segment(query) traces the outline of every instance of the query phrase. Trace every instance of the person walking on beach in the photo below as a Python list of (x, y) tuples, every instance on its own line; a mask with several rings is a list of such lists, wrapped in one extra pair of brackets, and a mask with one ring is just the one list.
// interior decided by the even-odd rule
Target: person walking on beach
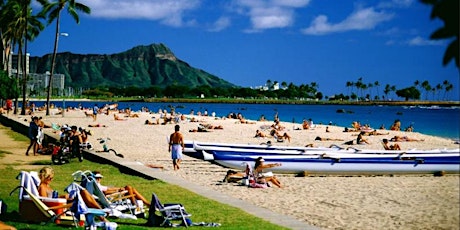
[(180, 165), (182, 158), (182, 152), (185, 148), (184, 141), (182, 133), (180, 133), (180, 127), (179, 125), (175, 125), (175, 132), (170, 135), (168, 151), (171, 152), (171, 156), (173, 161), (173, 167), (175, 171), (180, 169)]
[(36, 155), (38, 146), (37, 145), (37, 138), (39, 129), (38, 122), (38, 117), (34, 117), (36, 116), (32, 117), (32, 120), (29, 125), (29, 131), (28, 135), (30, 139), (30, 144), (28, 147), (25, 155), (29, 156), (29, 151), (31, 147), (33, 148), (33, 152), (34, 156)]
[(93, 121), (96, 121), (99, 108), (98, 107), (96, 103), (93, 108)]

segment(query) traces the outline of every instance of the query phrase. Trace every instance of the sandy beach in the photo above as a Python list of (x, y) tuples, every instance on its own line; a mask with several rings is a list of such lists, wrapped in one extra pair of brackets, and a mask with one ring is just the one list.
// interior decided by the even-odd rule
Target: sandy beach
[[(292, 175), (277, 175), (285, 188), (272, 187), (265, 189), (253, 189), (230, 183), (221, 183), (228, 169), (208, 162), (185, 156), (180, 171), (173, 171), (170, 154), (168, 151), (167, 138), (174, 130), (174, 124), (158, 125), (146, 125), (145, 120), (154, 121), (161, 116), (157, 113), (135, 112), (139, 117), (125, 117), (125, 114), (115, 112), (122, 120), (115, 120), (112, 113), (108, 115), (98, 114), (96, 122), (81, 110), (71, 110), (62, 115), (45, 116), (44, 112), (38, 112), (34, 115), (43, 117), (45, 124), (75, 125), (91, 130), (92, 134), (89, 138), (95, 150), (102, 150), (102, 145), (95, 139), (110, 137), (108, 145), (126, 158), (146, 164), (163, 166), (165, 171), (241, 200), (281, 213), (292, 216), (311, 225), (326, 229), (459, 229), (460, 203), (460, 184), (459, 175), (450, 175), (439, 177), (430, 175), (366, 176), (318, 176), (296, 177)], [(228, 143), (249, 143), (258, 144), (269, 141), (274, 142), (274, 138), (254, 138), (255, 132), (263, 126), (272, 125), (272, 121), (254, 122), (250, 124), (241, 124), (238, 120), (200, 116), (192, 116), (200, 122), (190, 122), (191, 115), (187, 115), (187, 119), (179, 123), (186, 140)], [(310, 144), (317, 146), (328, 146), (335, 144), (346, 147), (343, 142), (356, 139), (356, 132), (343, 132), (345, 127), (329, 126), (330, 132), (326, 132), (326, 125), (317, 125), (314, 129), (304, 130), (297, 130), (302, 124), (281, 123), (292, 137), (290, 142), (286, 141), (278, 145), (303, 146)], [(390, 138), (396, 135), (423, 140), (414, 142), (398, 142), (402, 149), (425, 149), (456, 148), (460, 146), (448, 139), (420, 134), (415, 132), (404, 132), (384, 130), (377, 130), (385, 135), (366, 136), (370, 143), (366, 148), (383, 149), (381, 142), (383, 138)], [(224, 129), (214, 129), (209, 132), (189, 132), (201, 123), (221, 125)], [(31, 116), (17, 116), (10, 114), (11, 118), (27, 124)], [(342, 141), (314, 141), (317, 136), (344, 140)], [(105, 125), (107, 127), (87, 127), (95, 124)], [(52, 133), (53, 129), (47, 128), (46, 133)]]

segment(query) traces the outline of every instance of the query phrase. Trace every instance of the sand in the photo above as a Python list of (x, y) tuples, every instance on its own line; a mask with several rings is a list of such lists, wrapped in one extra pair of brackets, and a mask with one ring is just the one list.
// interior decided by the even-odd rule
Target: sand
[[(112, 114), (108, 115), (99, 114), (96, 122), (90, 117), (86, 117), (83, 110), (72, 110), (66, 112), (64, 117), (60, 115), (44, 116), (43, 112), (36, 113), (37, 116), (43, 116), (46, 124), (56, 123), (74, 125), (92, 130), (90, 141), (96, 150), (102, 150), (102, 145), (95, 139), (109, 137), (108, 146), (129, 159), (138, 161), (145, 164), (152, 164), (164, 167), (164, 171), (252, 204), (294, 217), (309, 224), (325, 229), (459, 229), (460, 204), (459, 175), (449, 175), (441, 177), (430, 175), (364, 176), (318, 176), (296, 177), (292, 175), (277, 175), (285, 188), (272, 187), (265, 189), (253, 189), (230, 183), (221, 183), (227, 169), (212, 163), (185, 156), (180, 171), (173, 171), (170, 155), (168, 151), (167, 138), (174, 130), (174, 124), (158, 125), (144, 125), (145, 120), (153, 121), (161, 115), (142, 112), (137, 112), (138, 118), (119, 116), (127, 120), (115, 121)], [(223, 130), (213, 130), (209, 132), (188, 132), (198, 127), (199, 122), (180, 121), (181, 130), (187, 140), (229, 143), (249, 143), (260, 144), (274, 138), (254, 138), (255, 131), (263, 125), (272, 125), (272, 121), (258, 122), (254, 124), (241, 124), (237, 120), (200, 116), (193, 116), (203, 123), (223, 126)], [(346, 141), (356, 139), (356, 133), (343, 133), (344, 127), (329, 126), (330, 132), (325, 133), (326, 125), (318, 125), (312, 130), (295, 130), (300, 124), (282, 123), (292, 137), (291, 142), (284, 142), (279, 145), (302, 146), (311, 143), (317, 146), (341, 145)], [(382, 130), (377, 130), (385, 135), (365, 137), (372, 143), (365, 148), (382, 149), (381, 140), (398, 135), (425, 140), (418, 142), (398, 142), (403, 149), (423, 149), (458, 148), (459, 145), (448, 139), (420, 134), (415, 132), (411, 133)], [(337, 138), (345, 141), (314, 141), (317, 136), (325, 138)], [(9, 116), (22, 122), (26, 119), (30, 120), (30, 116)], [(88, 124), (98, 124), (108, 126), (88, 128)], [(50, 134), (53, 129), (46, 129)]]

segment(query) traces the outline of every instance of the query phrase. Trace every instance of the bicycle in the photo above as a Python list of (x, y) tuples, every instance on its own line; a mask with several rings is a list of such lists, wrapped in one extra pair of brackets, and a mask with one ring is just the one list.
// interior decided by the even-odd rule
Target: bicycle
[(96, 139), (98, 140), (101, 145), (102, 143), (103, 150), (96, 150), (96, 152), (104, 152), (113, 153), (115, 156), (119, 157), (124, 158), (124, 155), (117, 153), (115, 150), (108, 147), (107, 144), (108, 141), (112, 139), (108, 138), (100, 138)]

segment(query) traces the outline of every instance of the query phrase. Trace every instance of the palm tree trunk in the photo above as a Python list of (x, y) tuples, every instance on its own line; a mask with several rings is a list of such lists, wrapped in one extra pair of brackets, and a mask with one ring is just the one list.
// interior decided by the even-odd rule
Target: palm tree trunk
[(47, 90), (46, 112), (46, 115), (49, 116), (50, 114), (49, 110), (50, 106), (50, 97), (52, 90), (52, 82), (54, 71), (57, 53), (58, 45), (59, 33), (60, 17), (60, 13), (59, 11), (56, 22), (56, 30), (54, 46), (52, 61), (49, 79)]
[[(20, 86), (19, 83), (19, 72), (22, 68), (21, 69), (22, 65), (21, 63), (22, 61), (22, 46), (23, 45), (19, 44), (18, 55), (17, 60), (17, 64), (16, 71), (17, 69), (16, 77), (16, 81), (17, 86), (18, 90)], [(14, 114), (18, 114), (18, 109), (19, 101), (18, 96), (16, 96), (15, 101), (14, 110)]]
[(24, 60), (22, 64), (23, 68), (23, 74), (22, 91), (22, 104), (21, 115), (26, 115), (26, 98), (27, 82), (28, 78), (27, 71), (27, 38), (25, 38), (24, 41), (25, 42), (24, 49)]

